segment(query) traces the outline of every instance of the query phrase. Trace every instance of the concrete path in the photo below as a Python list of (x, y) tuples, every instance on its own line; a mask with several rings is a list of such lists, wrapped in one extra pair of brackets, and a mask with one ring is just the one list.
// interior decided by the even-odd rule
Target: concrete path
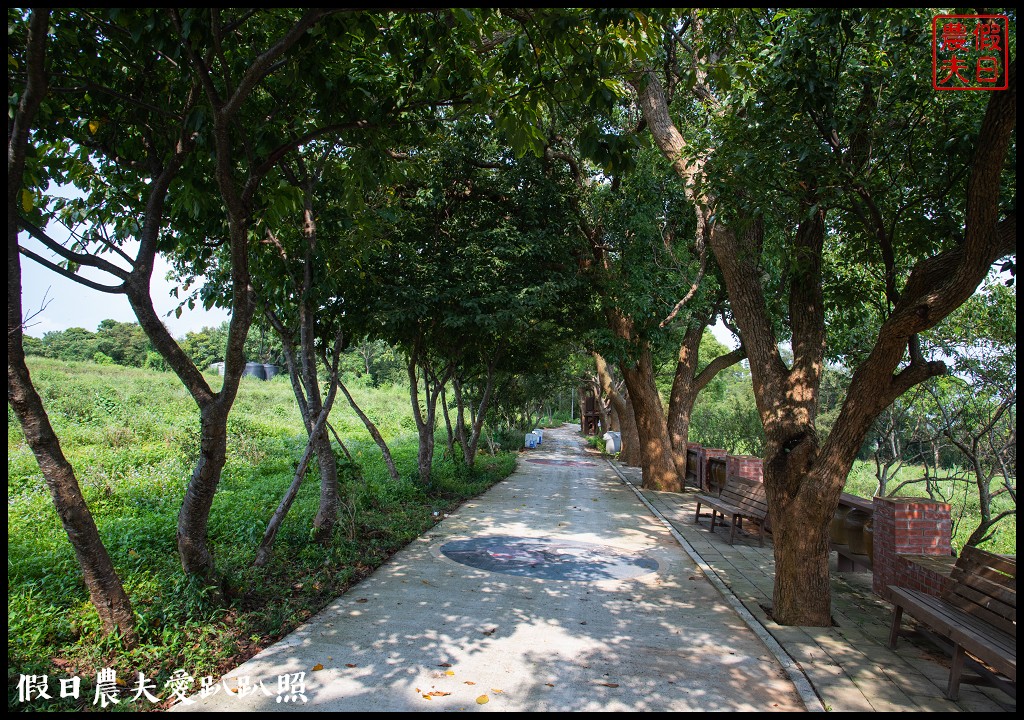
[[(546, 432), (541, 447), (524, 454), (514, 475), (452, 514), (299, 629), (222, 678), (216, 690), (174, 710), (495, 711), (794, 711), (806, 708), (786, 669), (659, 520), (604, 459), (587, 455), (573, 426)], [(811, 693), (810, 709), (822, 709)]]

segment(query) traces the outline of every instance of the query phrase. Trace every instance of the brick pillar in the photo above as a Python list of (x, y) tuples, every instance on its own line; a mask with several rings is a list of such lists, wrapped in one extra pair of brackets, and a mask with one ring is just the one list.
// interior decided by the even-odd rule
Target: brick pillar
[(910, 587), (927, 592), (933, 592), (932, 583), (924, 578), (918, 578), (919, 569), (901, 556), (940, 556), (949, 557), (951, 553), (951, 524), (950, 505), (922, 498), (892, 497), (875, 497), (873, 517), (873, 591), (884, 599), (889, 599), (887, 585)]
[(727, 478), (736, 477), (742, 477), (757, 482), (763, 482), (763, 472), (762, 459), (756, 456), (742, 455), (726, 455), (726, 472)]

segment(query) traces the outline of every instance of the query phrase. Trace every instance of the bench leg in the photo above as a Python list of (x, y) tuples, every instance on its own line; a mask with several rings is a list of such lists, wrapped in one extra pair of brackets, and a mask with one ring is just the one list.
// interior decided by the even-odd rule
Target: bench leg
[(698, 501), (696, 507), (696, 512), (695, 517), (694, 524), (699, 524), (700, 513), (701, 505), (700, 501)]
[(891, 649), (895, 649), (899, 635), (903, 608), (897, 604), (894, 609), (893, 619), (890, 632), (888, 647)]
[[(737, 527), (740, 522), (739, 516), (733, 515), (730, 530), (729, 542), (730, 546), (734, 544), (735, 535)], [(723, 516), (723, 522), (724, 520), (724, 514)]]
[(956, 642), (954, 647), (949, 680), (949, 684), (946, 695), (950, 700), (954, 701), (958, 700), (959, 692), (959, 687), (966, 658), (963, 648)]
[[(712, 507), (711, 525), (710, 530), (713, 534), (715, 528), (717, 515), (717, 511)], [(724, 521), (724, 515), (723, 518)]]

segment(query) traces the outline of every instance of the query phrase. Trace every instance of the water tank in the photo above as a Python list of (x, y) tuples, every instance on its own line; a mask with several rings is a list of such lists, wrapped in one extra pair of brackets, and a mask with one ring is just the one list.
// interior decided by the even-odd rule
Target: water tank
[(269, 380), (276, 376), (279, 372), (277, 365), (264, 363), (263, 366), (265, 377), (265, 379)]
[(242, 376), (251, 376), (265, 381), (266, 377), (263, 365), (261, 363), (247, 362)]
[(526, 448), (532, 449), (537, 447), (538, 438), (536, 434), (531, 432), (525, 435), (524, 444)]
[(531, 432), (537, 436), (537, 443), (538, 445), (542, 444), (543, 434), (542, 429), (536, 428)]

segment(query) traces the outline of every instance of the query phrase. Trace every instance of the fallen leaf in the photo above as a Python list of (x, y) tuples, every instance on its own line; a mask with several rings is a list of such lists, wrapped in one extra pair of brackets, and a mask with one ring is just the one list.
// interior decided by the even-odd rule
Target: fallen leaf
[(486, 694), (479, 696), (476, 700), (477, 704), (485, 704), (489, 702), (489, 698)]
[(346, 666), (348, 668), (353, 668), (357, 667), (357, 664), (351, 663), (347, 663)]
[(476, 683), (472, 681), (464, 681), (464, 684), (471, 685), (475, 685)]
[(619, 686), (619, 684), (615, 683), (601, 683), (599, 684), (607, 687), (614, 688), (620, 687)]
[(315, 672), (316, 671), (320, 671), (324, 669), (323, 665), (319, 663), (318, 663), (312, 667), (311, 670)]
[(450, 676), (454, 676), (455, 674), (455, 672), (451, 670), (447, 670), (446, 672), (445, 670), (445, 675)]
[(555, 687), (555, 685), (551, 683), (545, 683), (546, 686), (551, 687)]
[(368, 602), (368, 599), (366, 598), (361, 598), (356, 600), (357, 603), (364, 603)]
[(503, 692), (503, 690), (495, 688), (490, 689), (496, 694), (502, 694)]
[(484, 635), (490, 636), (494, 634), (497, 630), (498, 628), (496, 627), (489, 630), (482, 631)]
[(427, 695), (434, 697), (440, 697), (447, 696), (451, 694), (450, 692), (440, 691), (434, 690), (436, 691), (430, 691)]
[(437, 666), (441, 667), (445, 667), (446, 668), (451, 667), (451, 664), (446, 662), (442, 663), (441, 663)]

